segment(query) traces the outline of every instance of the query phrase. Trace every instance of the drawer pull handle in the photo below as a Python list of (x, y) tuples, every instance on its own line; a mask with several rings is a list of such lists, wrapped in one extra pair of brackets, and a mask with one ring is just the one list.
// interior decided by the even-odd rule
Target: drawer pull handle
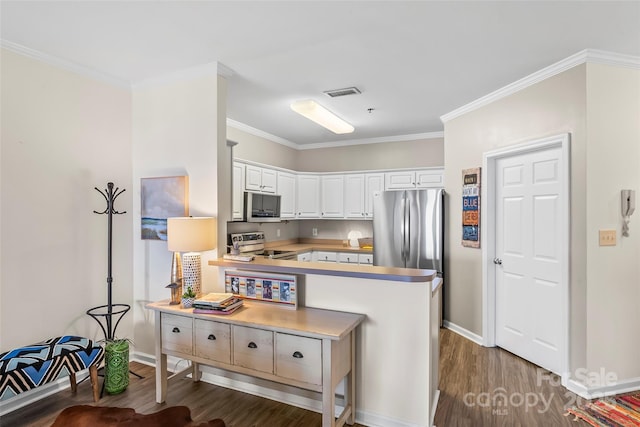
[(255, 344), (252, 340), (252, 342), (249, 342), (248, 347), (248, 348), (252, 348), (253, 349), (257, 348), (256, 342)]
[(208, 340), (216, 340), (216, 338), (214, 334), (210, 334), (208, 337)]
[(295, 358), (296, 358), (300, 359), (304, 357), (302, 353), (298, 351), (295, 351), (292, 356)]
[(180, 333), (180, 329), (178, 327), (174, 327), (172, 330), (173, 333)]

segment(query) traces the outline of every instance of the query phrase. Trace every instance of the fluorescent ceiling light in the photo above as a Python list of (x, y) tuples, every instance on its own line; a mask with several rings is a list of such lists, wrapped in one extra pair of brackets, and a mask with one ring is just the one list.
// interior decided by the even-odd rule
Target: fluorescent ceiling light
[(312, 100), (302, 100), (291, 103), (291, 109), (296, 112), (335, 133), (340, 134), (352, 133), (354, 131), (354, 127), (338, 117), (331, 112)]

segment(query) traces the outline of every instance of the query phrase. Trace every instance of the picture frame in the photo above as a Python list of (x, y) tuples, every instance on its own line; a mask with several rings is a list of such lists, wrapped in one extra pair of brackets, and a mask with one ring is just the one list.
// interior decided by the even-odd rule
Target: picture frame
[(462, 247), (480, 248), (480, 197), (481, 175), (481, 167), (465, 169), (462, 172), (463, 183), (462, 190)]
[(156, 240), (167, 241), (167, 218), (172, 217), (180, 217), (189, 216), (188, 195), (188, 176), (172, 176), (168, 177), (163, 177), (141, 178), (141, 240)]
[(295, 275), (290, 275), (249, 271), (239, 271), (227, 270), (225, 273), (225, 292), (232, 293), (238, 298), (272, 304), (293, 309), (297, 309), (298, 305), (299, 292), (298, 283)]

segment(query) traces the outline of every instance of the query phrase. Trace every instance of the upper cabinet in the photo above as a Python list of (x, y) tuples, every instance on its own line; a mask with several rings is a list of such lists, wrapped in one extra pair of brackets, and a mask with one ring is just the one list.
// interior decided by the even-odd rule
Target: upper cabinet
[(429, 188), (433, 187), (440, 188), (444, 187), (443, 176), (443, 168), (428, 168), (412, 170), (395, 170), (371, 172), (315, 173), (297, 172), (240, 160), (233, 162), (233, 221), (243, 221), (244, 205), (244, 191), (250, 191), (277, 194), (281, 196), (281, 219), (360, 219), (371, 220), (373, 216), (373, 194), (381, 191)]
[(320, 218), (320, 176), (313, 174), (301, 174), (297, 176), (296, 202), (297, 218), (303, 219), (308, 218)]
[(344, 175), (341, 174), (337, 175), (321, 175), (321, 218), (344, 218)]
[(295, 175), (291, 173), (278, 171), (277, 174), (277, 187), (278, 193), (281, 197), (281, 218), (292, 219), (296, 217), (296, 186), (297, 180)]
[(275, 170), (269, 169), (247, 164), (245, 171), (245, 187), (246, 191), (262, 192), (267, 193), (276, 193), (277, 178), (277, 174)]
[(385, 173), (385, 190), (400, 190), (411, 189), (430, 188), (434, 187), (438, 188), (444, 186), (443, 177), (443, 168), (430, 168), (430, 169), (411, 171), (395, 171)]
[(237, 162), (233, 162), (232, 175), (232, 221), (242, 221), (244, 213), (244, 192), (245, 164)]

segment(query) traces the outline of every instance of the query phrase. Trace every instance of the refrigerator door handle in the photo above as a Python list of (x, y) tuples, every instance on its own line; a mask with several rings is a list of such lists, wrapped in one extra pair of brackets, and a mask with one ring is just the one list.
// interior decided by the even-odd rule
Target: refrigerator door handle
[(406, 193), (403, 197), (403, 252), (403, 258), (406, 268), (406, 263), (410, 256), (410, 246), (409, 242), (410, 236), (410, 210), (409, 199)]

